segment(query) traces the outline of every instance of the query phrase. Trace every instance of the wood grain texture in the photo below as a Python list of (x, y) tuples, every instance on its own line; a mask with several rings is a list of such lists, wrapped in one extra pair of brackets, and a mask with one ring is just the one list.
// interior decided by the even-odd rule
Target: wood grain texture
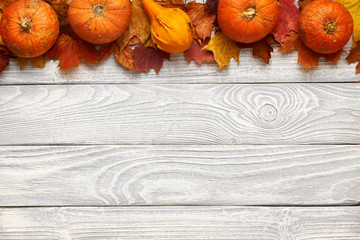
[[(76, 68), (64, 71), (59, 69), (57, 61), (48, 61), (45, 68), (41, 69), (28, 66), (20, 72), (16, 61), (12, 61), (10, 65), (4, 72), (0, 74), (0, 84), (47, 84), (70, 83), (137, 83), (232, 83), (275, 82), (358, 82), (360, 78), (355, 73), (355, 64), (348, 65), (345, 53), (337, 66), (325, 62), (321, 59), (318, 69), (313, 68), (309, 72), (305, 72), (302, 66), (297, 64), (297, 52), (285, 53), (279, 53), (277, 47), (275, 47), (269, 66), (257, 58), (253, 57), (251, 50), (247, 49), (240, 52), (240, 67), (233, 59), (229, 67), (225, 68), (220, 72), (218, 65), (216, 63), (204, 64), (201, 67), (192, 61), (189, 65), (183, 54), (171, 54), (171, 62), (165, 61), (162, 69), (157, 76), (153, 70), (148, 74), (131, 72), (118, 65), (113, 57), (98, 66), (96, 65), (87, 65), (83, 63)], [(349, 52), (352, 43), (350, 41), (344, 49)]]
[(103, 205), (317, 205), (348, 205), (360, 203), (360, 146), (347, 146), (340, 146), (18, 146), (0, 147), (0, 206), (14, 206)]
[(360, 207), (337, 207), (291, 208), (281, 207), (277, 208), (259, 207), (161, 207), (89, 208), (60, 208), (16, 208), (0, 209), (0, 239), (5, 240), (23, 239), (70, 240), (120, 239), (173, 240), (200, 240), (204, 239), (231, 240), (356, 240), (360, 239)]
[(296, 84), (202, 85), (107, 85), (8, 86), (0, 86), (0, 145), (25, 144), (315, 144), (360, 143), (360, 84), (349, 84)]

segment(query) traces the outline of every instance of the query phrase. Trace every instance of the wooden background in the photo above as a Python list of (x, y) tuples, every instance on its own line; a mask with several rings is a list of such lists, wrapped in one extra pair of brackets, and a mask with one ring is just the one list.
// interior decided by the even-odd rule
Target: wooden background
[(113, 58), (98, 66), (82, 65), (75, 69), (62, 71), (57, 68), (57, 62), (49, 61), (44, 69), (26, 68), (20, 72), (14, 61), (0, 76), (0, 240), (21, 239), (121, 239), (202, 240), (206, 239), (263, 240), (360, 240), (360, 93), (359, 76), (355, 75), (355, 66), (347, 64), (343, 57), (337, 67), (322, 61), (317, 69), (307, 73), (297, 64), (297, 53), (278, 53), (276, 48), (270, 65), (264, 64), (247, 50), (242, 50), (239, 67), (234, 61), (220, 73), (215, 63), (200, 67), (194, 63), (188, 64), (182, 54), (172, 56), (172, 61), (166, 63), (158, 76), (152, 71), (148, 74), (130, 72), (118, 66)]

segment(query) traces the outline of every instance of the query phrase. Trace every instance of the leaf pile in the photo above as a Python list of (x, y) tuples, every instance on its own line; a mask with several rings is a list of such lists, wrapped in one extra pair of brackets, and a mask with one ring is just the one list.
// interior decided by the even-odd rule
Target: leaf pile
[[(176, 7), (184, 10), (189, 16), (193, 24), (196, 33), (190, 48), (184, 52), (185, 57), (189, 63), (194, 60), (199, 65), (210, 62), (216, 62), (221, 70), (229, 64), (232, 57), (239, 63), (239, 56), (241, 49), (250, 48), (254, 56), (269, 64), (274, 43), (280, 45), (279, 52), (298, 51), (298, 63), (302, 65), (306, 71), (313, 67), (317, 68), (319, 59), (322, 57), (336, 65), (344, 51), (342, 50), (333, 54), (319, 54), (306, 47), (299, 37), (297, 23), (300, 12), (311, 0), (297, 0), (298, 8), (294, 0), (278, 0), (280, 15), (279, 23), (272, 33), (265, 38), (257, 42), (249, 44), (238, 43), (225, 36), (218, 27), (217, 20), (217, 12), (218, 0), (206, 0), (205, 4), (192, 1), (185, 4), (184, 0), (157, 0), (159, 4), (165, 7)], [(129, 70), (137, 72), (148, 72), (152, 69), (158, 74), (165, 60), (170, 60), (170, 55), (158, 49), (151, 38), (150, 21), (142, 5), (142, 0), (132, 0), (132, 13), (129, 25), (123, 35), (117, 40), (108, 44), (96, 46), (82, 40), (72, 31), (67, 22), (67, 11), (71, 0), (45, 0), (54, 8), (61, 24), (60, 34), (54, 46), (45, 55), (32, 59), (16, 58), (21, 70), (28, 62), (34, 67), (44, 67), (47, 59), (58, 59), (60, 69), (66, 69), (78, 66), (81, 61), (92, 64), (99, 64), (105, 60), (113, 54), (118, 64)], [(348, 8), (354, 18), (354, 45), (346, 59), (349, 63), (360, 62), (360, 0), (337, 0)], [(9, 63), (9, 58), (15, 57), (4, 45), (0, 36), (0, 72), (4, 70)], [(0, 0), (0, 18), (2, 13), (14, 0)], [(360, 73), (360, 63), (357, 64), (356, 73)]]

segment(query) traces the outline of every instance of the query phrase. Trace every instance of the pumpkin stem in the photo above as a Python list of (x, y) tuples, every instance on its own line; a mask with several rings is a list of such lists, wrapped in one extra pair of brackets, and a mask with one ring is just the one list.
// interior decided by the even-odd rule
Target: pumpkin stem
[(95, 5), (93, 8), (94, 13), (96, 16), (100, 16), (104, 15), (104, 6), (102, 5)]
[(325, 30), (327, 34), (334, 34), (339, 31), (337, 31), (336, 22), (335, 22), (331, 20), (327, 22), (326, 22), (324, 26), (324, 30)]
[(26, 17), (23, 18), (22, 17), (18, 23), (20, 25), (22, 33), (23, 32), (30, 33), (32, 28), (32, 26), (31, 19), (29, 19)]
[(244, 14), (244, 15), (247, 19), (247, 21), (251, 21), (256, 15), (256, 9), (254, 7), (250, 7), (246, 9), (243, 14)]

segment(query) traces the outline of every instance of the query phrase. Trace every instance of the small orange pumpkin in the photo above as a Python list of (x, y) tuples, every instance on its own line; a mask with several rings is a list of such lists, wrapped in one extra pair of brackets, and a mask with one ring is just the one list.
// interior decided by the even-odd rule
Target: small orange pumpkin
[(219, 0), (218, 11), (218, 22), (222, 31), (226, 36), (235, 41), (245, 43), (251, 43), (260, 40), (268, 35), (276, 26), (279, 20), (279, 9), (277, 0)]
[(54, 45), (59, 34), (59, 23), (55, 10), (47, 3), (40, 0), (18, 0), (7, 7), (3, 13), (0, 24), (0, 31), (1, 37), (6, 47), (17, 56), (25, 58), (30, 58), (39, 56), (45, 53)]
[(72, 0), (68, 12), (68, 20), (71, 27), (76, 34), (85, 41), (95, 44), (105, 44), (117, 40), (123, 33), (126, 29), (130, 21), (131, 15), (131, 5), (129, 0)]
[(353, 32), (353, 20), (349, 11), (340, 3), (333, 0), (316, 0), (306, 5), (306, 7), (301, 11), (298, 23), (301, 38), (305, 45), (314, 51), (319, 53), (326, 54), (337, 52), (343, 48), (349, 40)]

